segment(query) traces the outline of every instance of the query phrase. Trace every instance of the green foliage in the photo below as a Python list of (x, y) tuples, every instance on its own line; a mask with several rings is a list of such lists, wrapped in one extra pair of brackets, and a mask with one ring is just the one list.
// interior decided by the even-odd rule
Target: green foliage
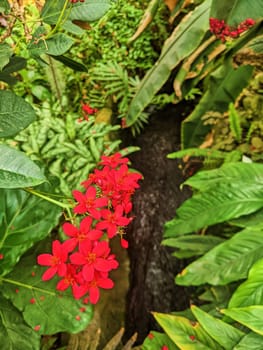
[(29, 159), (25, 154), (5, 145), (0, 144), (0, 188), (17, 188), (35, 186), (44, 182), (46, 178), (40, 168)]
[(16, 349), (31, 350), (38, 350), (40, 347), (40, 336), (29, 326), (25, 322), (22, 316), (18, 310), (5, 298), (0, 294), (0, 308), (1, 312), (0, 331), (0, 338), (1, 348), (4, 350)]
[(25, 101), (20, 97), (16, 95), (10, 91), (0, 91), (0, 113), (1, 117), (0, 124), (0, 137), (4, 138), (5, 137), (9, 137), (15, 135), (25, 128), (36, 119), (35, 112), (31, 105)]
[(163, 347), (161, 346), (167, 346), (169, 350), (177, 350), (179, 349), (171, 340), (166, 334), (153, 331), (150, 332), (150, 333), (144, 341), (143, 345), (142, 346), (142, 350), (159, 350)]
[(60, 332), (66, 332), (77, 333), (81, 331), (87, 326), (91, 319), (92, 315), (92, 309), (90, 305), (87, 306), (81, 311), (83, 307), (82, 299), (78, 301), (72, 298), (71, 293), (60, 295), (55, 290), (57, 281), (53, 280), (48, 282), (43, 282), (41, 278), (44, 268), (41, 268), (37, 265), (32, 265), (32, 261), (36, 260), (36, 255), (23, 258), (13, 271), (1, 280), (4, 284), (3, 293), (6, 298), (10, 300), (17, 309), (21, 312), (26, 323), (34, 329), (36, 326), (40, 326), (38, 332), (40, 334), (54, 334)]
[(200, 44), (208, 28), (208, 23), (210, 4), (210, 0), (208, 0), (201, 5), (189, 16), (187, 21), (182, 22), (179, 27), (175, 29), (172, 35), (168, 38), (163, 47), (160, 57), (156, 63), (148, 72), (142, 81), (137, 92), (130, 105), (127, 118), (127, 125), (130, 126), (135, 122), (144, 109), (151, 101), (153, 97), (160, 89), (169, 77), (171, 72), (177, 65), (181, 63), (183, 59), (191, 54)]
[[(4, 257), (1, 262), (0, 273), (2, 276), (11, 271), (14, 266), (19, 260), (22, 255), (35, 243), (45, 238), (58, 223), (58, 220), (61, 215), (61, 208), (55, 205), (53, 205), (42, 199), (31, 195), (22, 190), (7, 190), (1, 189), (1, 200), (0, 204), (1, 208), (1, 231), (0, 250)], [(48, 186), (44, 186), (44, 188), (48, 188)]]

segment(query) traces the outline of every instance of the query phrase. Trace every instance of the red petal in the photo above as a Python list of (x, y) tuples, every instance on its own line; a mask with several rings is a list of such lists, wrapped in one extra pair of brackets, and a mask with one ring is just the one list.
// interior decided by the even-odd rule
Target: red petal
[(42, 254), (38, 256), (37, 259), (37, 263), (40, 265), (46, 266), (50, 266), (51, 264), (51, 259), (54, 257), (50, 254)]
[(78, 235), (78, 230), (75, 226), (70, 223), (67, 222), (62, 225), (62, 228), (65, 234), (70, 237), (76, 237), (77, 233)]
[(91, 287), (89, 291), (89, 296), (91, 305), (92, 304), (96, 304), (98, 302), (100, 294), (99, 291), (98, 287)]
[(98, 282), (98, 286), (104, 289), (110, 289), (114, 287), (114, 284), (112, 280), (108, 278), (104, 279), (99, 279)]
[(88, 281), (92, 281), (94, 277), (94, 269), (93, 265), (84, 265), (82, 272), (82, 274), (85, 280)]
[(73, 264), (79, 265), (83, 265), (87, 262), (85, 258), (81, 253), (77, 252), (70, 255), (70, 262)]
[(87, 199), (88, 198), (95, 199), (96, 197), (96, 191), (95, 187), (91, 186), (86, 190), (86, 191), (85, 195)]
[(56, 289), (62, 291), (66, 290), (70, 285), (70, 284), (67, 280), (63, 279), (59, 281), (56, 286)]
[(85, 201), (85, 197), (83, 193), (77, 190), (74, 190), (72, 193), (74, 198), (75, 198), (77, 202), (81, 202)]
[(88, 216), (84, 218), (80, 223), (80, 228), (81, 232), (88, 232), (90, 229), (90, 225), (91, 227), (92, 221), (93, 221), (91, 217)]
[(96, 259), (96, 260), (94, 264), (95, 269), (99, 271), (106, 272), (111, 270), (112, 269), (111, 265), (112, 264), (107, 261), (107, 260), (100, 258)]
[(49, 280), (53, 277), (54, 277), (57, 271), (57, 267), (52, 267), (48, 269), (47, 269), (42, 276), (42, 280), (45, 281)]
[(101, 241), (103, 242), (98, 242), (98, 243), (94, 248), (92, 252), (96, 254), (96, 256), (102, 256), (107, 257), (110, 252), (109, 244), (105, 241)]
[(103, 232), (99, 230), (93, 229), (95, 230), (90, 230), (92, 231), (88, 232), (88, 238), (91, 240), (96, 240), (100, 239), (103, 234)]

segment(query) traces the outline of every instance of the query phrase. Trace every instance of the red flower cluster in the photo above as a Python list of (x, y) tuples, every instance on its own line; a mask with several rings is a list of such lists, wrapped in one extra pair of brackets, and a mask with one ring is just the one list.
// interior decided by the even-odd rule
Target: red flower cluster
[(85, 119), (86, 120), (88, 121), (89, 120), (89, 116), (92, 115), (93, 115), (99, 111), (95, 108), (92, 108), (90, 105), (86, 104), (83, 103), (82, 106), (82, 110), (84, 119), (82, 118), (79, 118), (79, 122), (81, 122)]
[(209, 23), (210, 21), (210, 31), (219, 39), (223, 42), (225, 42), (227, 37), (228, 38), (235, 38), (255, 24), (255, 20), (249, 18), (242, 22), (236, 27), (232, 27), (226, 24), (224, 20), (220, 20), (216, 18), (210, 18)]
[(86, 1), (84, 0), (70, 0), (71, 3), (84, 2)]
[(130, 171), (127, 164), (129, 160), (121, 157), (121, 154), (117, 153), (111, 156), (102, 156), (101, 165), (101, 169), (96, 169), (82, 184), (85, 189), (84, 193), (77, 190), (73, 190), (73, 195), (77, 203), (73, 209), (74, 214), (81, 216), (78, 224), (69, 222), (64, 223), (62, 228), (68, 239), (62, 243), (55, 239), (52, 245), (52, 254), (42, 254), (38, 256), (37, 261), (39, 265), (49, 266), (42, 276), (42, 280), (47, 281), (56, 275), (61, 278), (57, 284), (57, 290), (63, 291), (70, 287), (74, 298), (79, 299), (88, 294), (90, 303), (94, 304), (98, 302), (99, 298), (99, 288), (109, 289), (113, 287), (114, 283), (109, 277), (109, 272), (118, 267), (118, 263), (110, 249), (109, 240), (119, 234), (121, 244), (123, 248), (128, 248), (128, 243), (123, 237), (124, 233), (124, 228), (131, 222), (132, 218), (127, 216), (130, 212), (132, 208), (131, 199), (135, 189), (139, 187), (138, 182), (142, 177), (140, 174)]

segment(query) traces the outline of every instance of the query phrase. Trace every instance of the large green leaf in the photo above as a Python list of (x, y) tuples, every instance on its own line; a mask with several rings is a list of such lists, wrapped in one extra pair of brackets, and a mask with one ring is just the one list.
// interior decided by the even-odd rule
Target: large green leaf
[(0, 71), (7, 65), (9, 61), (12, 54), (12, 51), (9, 45), (5, 43), (1, 43), (0, 46)]
[(199, 285), (208, 283), (212, 285), (224, 285), (247, 277), (249, 269), (259, 259), (263, 257), (263, 230), (256, 230), (246, 229), (236, 234), (232, 238), (220, 244), (198, 259), (186, 267), (176, 278), (176, 283), (183, 285)]
[(12, 91), (1, 90), (0, 93), (0, 138), (14, 136), (18, 133), (25, 128), (36, 119), (35, 111), (34, 110), (29, 103), (28, 103), (22, 98), (16, 95)]
[(179, 349), (174, 343), (166, 334), (153, 331), (151, 331), (149, 335), (145, 338), (144, 342), (143, 342), (141, 350), (158, 350), (162, 349), (163, 346), (167, 346), (169, 350), (179, 350)]
[(222, 19), (224, 19), (228, 24), (232, 25), (236, 25), (248, 18), (258, 19), (258, 18), (262, 17), (263, 11), (263, 2), (261, 1), (233, 0), (235, 1), (223, 0), (213, 0), (211, 8), (211, 17)]
[(21, 190), (8, 190), (0, 189), (0, 253), (2, 254), (3, 258), (0, 265), (0, 275), (4, 275), (10, 271), (20, 258), (22, 254), (26, 252), (34, 243), (43, 239), (47, 236), (53, 227), (57, 225), (61, 212), (61, 208), (42, 199), (27, 193)]
[(0, 294), (0, 338), (1, 350), (40, 350), (40, 335), (34, 330), (25, 323), (21, 314), (13, 305)]
[(211, 3), (211, 0), (205, 1), (192, 12), (179, 26), (165, 43), (160, 56), (156, 63), (148, 72), (142, 81), (136, 94), (131, 102), (128, 113), (126, 122), (128, 126), (132, 125), (138, 118), (146, 106), (150, 104), (154, 96), (168, 79), (172, 70), (177, 66), (198, 47), (209, 27), (209, 11)]
[(258, 260), (252, 267), (249, 272), (248, 279), (237, 288), (229, 302), (228, 308), (232, 308), (248, 306), (253, 305), (263, 305), (263, 259)]
[(219, 350), (224, 349), (211, 338), (201, 326), (198, 322), (192, 322), (185, 317), (177, 316), (166, 314), (158, 313), (154, 312), (153, 314), (158, 323), (159, 323), (166, 333), (180, 349), (189, 350)]
[(200, 229), (204, 227), (229, 220), (243, 215), (247, 215), (256, 211), (263, 207), (263, 164), (257, 164), (233, 163), (228, 163), (218, 169), (200, 172), (188, 180), (187, 184), (202, 191), (193, 195), (193, 197), (185, 201), (177, 210), (176, 217), (165, 224), (165, 237), (173, 237)]
[(208, 89), (205, 93), (192, 113), (186, 118), (182, 124), (182, 144), (183, 148), (189, 148), (198, 146), (202, 143), (204, 138), (210, 130), (209, 126), (203, 124), (202, 116), (204, 116), (206, 112), (213, 111), (224, 112), (228, 110), (229, 104), (230, 102), (234, 102), (239, 94), (248, 83), (251, 77), (254, 68), (250, 66), (241, 66), (236, 69), (233, 68), (229, 61), (223, 65), (222, 65), (210, 75)]
[[(73, 24), (73, 21), (78, 20), (88, 22), (92, 22), (97, 20), (103, 16), (110, 8), (110, 0), (85, 0), (85, 2), (80, 2), (73, 4), (69, 4), (68, 8), (66, 9), (64, 18), (62, 21), (62, 27), (69, 31), (76, 33), (76, 29), (74, 27), (79, 28)], [(45, 23), (52, 24), (56, 24), (61, 14), (64, 2), (59, 0), (47, 0), (42, 10), (41, 15)], [(80, 33), (83, 31), (77, 31)]]
[(71, 294), (67, 292), (60, 294), (56, 291), (56, 278), (46, 282), (41, 281), (41, 277), (45, 268), (35, 265), (36, 260), (36, 256), (34, 255), (22, 259), (12, 272), (3, 279), (3, 293), (5, 297), (11, 300), (14, 305), (21, 311), (26, 322), (33, 328), (38, 327), (39, 334), (54, 334), (60, 332), (64, 332), (77, 333), (85, 329), (92, 317), (92, 308), (89, 304), (84, 307), (82, 300), (75, 300)]
[(196, 306), (191, 306), (191, 310), (198, 321), (207, 333), (218, 343), (226, 350), (232, 350), (235, 344), (237, 344), (244, 335), (244, 333), (232, 326), (219, 319), (215, 318)]
[(3, 69), (0, 73), (0, 81), (4, 81), (10, 85), (12, 85), (19, 81), (18, 80), (15, 76), (11, 75), (11, 73), (16, 72), (26, 67), (26, 63), (27, 63), (26, 59), (18, 56), (12, 56), (9, 61), (9, 62)]
[(0, 188), (15, 188), (28, 187), (35, 186), (44, 182), (46, 179), (43, 173), (40, 168), (23, 153), (8, 146), (0, 143)]
[(241, 184), (254, 183), (260, 186), (263, 182), (263, 164), (257, 163), (246, 163), (238, 162), (234, 163), (228, 163), (224, 164), (219, 168), (211, 170), (206, 170), (200, 171), (183, 183), (201, 191), (206, 192), (210, 189), (215, 188), (221, 183), (227, 184), (225, 183), (235, 184), (239, 187)]
[(250, 332), (242, 338), (242, 340), (232, 349), (235, 350), (262, 350), (263, 338), (263, 336), (253, 332)]
[(255, 332), (261, 335), (263, 335), (263, 305), (252, 305), (254, 306), (249, 306), (241, 308), (234, 308), (221, 310), (222, 313), (237, 321), (243, 325), (249, 328)]

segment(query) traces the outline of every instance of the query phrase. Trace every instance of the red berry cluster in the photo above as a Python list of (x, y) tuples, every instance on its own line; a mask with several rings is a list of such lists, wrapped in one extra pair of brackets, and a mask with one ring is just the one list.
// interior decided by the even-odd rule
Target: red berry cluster
[(84, 193), (74, 189), (73, 195), (77, 203), (72, 211), (76, 214), (74, 223), (68, 222), (64, 223), (62, 228), (68, 239), (61, 243), (58, 239), (52, 242), (52, 254), (40, 254), (37, 259), (38, 264), (49, 267), (42, 276), (42, 280), (47, 281), (56, 275), (60, 277), (56, 287), (58, 291), (63, 291), (70, 287), (74, 298), (79, 299), (85, 296), (85, 301), (96, 305), (99, 299), (99, 288), (109, 289), (113, 287), (114, 283), (109, 277), (109, 272), (117, 268), (119, 264), (111, 250), (109, 243), (110, 239), (118, 235), (120, 236), (120, 242), (123, 248), (128, 248), (128, 242), (122, 237), (125, 233), (124, 229), (131, 221), (133, 217), (127, 217), (132, 208), (131, 198), (135, 190), (139, 187), (138, 182), (142, 177), (139, 173), (131, 172), (128, 167), (128, 158), (122, 158), (121, 154), (117, 153), (111, 156), (102, 156), (101, 169), (96, 169), (82, 184), (85, 189)]
[(70, 0), (71, 3), (84, 2), (86, 1), (84, 0)]
[(216, 18), (210, 18), (209, 23), (210, 21), (210, 31), (219, 39), (223, 42), (225, 42), (227, 37), (228, 38), (235, 38), (255, 24), (255, 22), (253, 19), (249, 18), (242, 22), (236, 27), (232, 27), (226, 24), (224, 20), (220, 20)]

